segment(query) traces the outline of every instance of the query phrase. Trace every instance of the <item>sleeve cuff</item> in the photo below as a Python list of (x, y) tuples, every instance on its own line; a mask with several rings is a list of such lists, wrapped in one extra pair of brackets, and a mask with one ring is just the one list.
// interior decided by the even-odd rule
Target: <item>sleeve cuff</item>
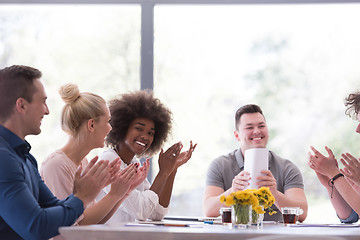
[(155, 208), (151, 216), (150, 217), (151, 220), (159, 221), (162, 220), (167, 213), (168, 212), (168, 208), (165, 208), (159, 204), (158, 204)]
[(353, 209), (350, 215), (347, 219), (341, 219), (339, 218), (341, 223), (354, 223), (358, 221), (359, 217), (357, 213), (356, 213)]
[(84, 207), (83, 203), (80, 199), (76, 197), (72, 194), (68, 196), (64, 202), (64, 206), (71, 206), (71, 208), (75, 210), (77, 215), (79, 216), (83, 213), (84, 209)]
[(158, 220), (158, 221), (162, 220), (165, 215), (167, 214), (168, 210), (168, 208), (166, 208), (160, 205), (158, 195), (154, 192), (150, 190), (146, 190), (145, 192), (144, 190), (144, 195), (147, 195), (149, 199), (155, 206), (155, 207), (150, 216), (149, 219), (154, 220)]
[(145, 190), (142, 194), (148, 198), (152, 203), (153, 205), (157, 205), (159, 202), (159, 198), (157, 194), (151, 190)]

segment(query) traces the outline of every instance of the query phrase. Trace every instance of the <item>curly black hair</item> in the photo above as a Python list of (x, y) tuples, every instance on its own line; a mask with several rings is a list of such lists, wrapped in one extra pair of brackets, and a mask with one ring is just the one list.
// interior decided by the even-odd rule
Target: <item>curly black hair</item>
[(355, 120), (360, 111), (360, 92), (358, 91), (348, 95), (345, 99), (345, 106), (347, 107), (345, 111), (345, 114), (349, 115), (347, 116), (354, 118)]
[(111, 115), (110, 123), (113, 129), (108, 134), (105, 142), (109, 147), (116, 148), (117, 144), (125, 140), (130, 124), (137, 118), (144, 118), (153, 120), (155, 125), (155, 133), (153, 142), (149, 148), (141, 155), (147, 155), (151, 156), (159, 151), (171, 132), (172, 124), (172, 114), (170, 110), (161, 103), (161, 101), (153, 96), (153, 92), (149, 90), (142, 90), (120, 95), (119, 97), (118, 97), (109, 101), (109, 107)]

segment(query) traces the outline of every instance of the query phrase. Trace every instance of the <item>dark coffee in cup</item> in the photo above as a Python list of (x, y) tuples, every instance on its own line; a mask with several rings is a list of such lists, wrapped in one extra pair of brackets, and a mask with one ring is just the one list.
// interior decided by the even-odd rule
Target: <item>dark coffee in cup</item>
[(284, 224), (295, 224), (296, 222), (297, 215), (295, 214), (283, 214), (283, 218)]
[(222, 223), (230, 223), (232, 222), (231, 217), (231, 208), (221, 208), (220, 211), (220, 213), (222, 217)]
[(283, 218), (283, 221), (285, 225), (290, 224), (296, 224), (297, 221), (300, 214), (301, 215), (303, 213), (302, 209), (299, 208), (301, 207), (284, 207), (282, 208), (281, 209), (282, 214)]

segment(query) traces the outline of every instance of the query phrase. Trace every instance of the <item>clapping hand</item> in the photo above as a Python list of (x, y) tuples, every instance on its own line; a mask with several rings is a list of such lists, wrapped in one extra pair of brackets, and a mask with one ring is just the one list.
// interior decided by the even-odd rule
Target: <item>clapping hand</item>
[(148, 173), (150, 168), (150, 159), (148, 158), (143, 164), (142, 166), (138, 168), (133, 179), (131, 183), (131, 185), (128, 191), (128, 194), (133, 190), (146, 179)]
[(115, 181), (111, 184), (111, 189), (109, 193), (114, 195), (120, 198), (124, 196), (129, 190), (132, 184), (132, 180), (134, 179), (137, 167), (137, 165), (133, 164), (131, 164), (125, 168), (117, 173), (115, 177)]
[(106, 186), (109, 181), (110, 177), (109, 165), (109, 161), (99, 160), (101, 161), (97, 162), (98, 157), (94, 157), (82, 173), (82, 167), (79, 167), (75, 175), (73, 192), (76, 197), (83, 201), (84, 206), (92, 202), (99, 193), (102, 188)]
[(340, 172), (345, 176), (349, 183), (354, 189), (355, 191), (360, 192), (359, 187), (360, 189), (360, 161), (354, 157), (349, 153), (345, 153), (347, 154), (342, 154), (342, 158), (340, 160), (344, 166), (344, 169), (340, 169)]
[(188, 151), (181, 152), (178, 157), (176, 161), (176, 165), (175, 169), (176, 169), (184, 164), (191, 158), (192, 154), (195, 149), (197, 145), (198, 144), (193, 145), (192, 141), (190, 141), (190, 146)]
[(159, 166), (159, 171), (162, 172), (168, 176), (171, 174), (176, 167), (177, 159), (183, 146), (181, 142), (178, 142), (170, 147), (167, 151), (163, 152), (163, 149), (161, 149), (159, 156), (159, 162), (158, 160)]
[(323, 155), (313, 147), (311, 145), (311, 150), (312, 150), (314, 154), (309, 153), (308, 158), (309, 156), (309, 159), (308, 163), (310, 167), (318, 173), (327, 177), (330, 178), (337, 174), (339, 172), (338, 167), (337, 161), (331, 149), (327, 147), (325, 147), (326, 151), (327, 151), (329, 156), (327, 157)]
[[(345, 176), (344, 176), (347, 181), (352, 188), (360, 195), (360, 186), (357, 185), (351, 180)], [(345, 167), (343, 170), (339, 170), (342, 171), (348, 171)]]
[(110, 162), (109, 167), (110, 176), (109, 180), (106, 184), (106, 186), (112, 183), (116, 180), (117, 173), (119, 172), (121, 164), (120, 158), (119, 157), (114, 160)]

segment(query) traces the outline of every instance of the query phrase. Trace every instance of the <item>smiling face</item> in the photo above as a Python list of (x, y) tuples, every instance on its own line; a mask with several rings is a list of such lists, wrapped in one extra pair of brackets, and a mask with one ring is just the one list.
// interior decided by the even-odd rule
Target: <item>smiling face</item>
[(238, 125), (238, 130), (235, 131), (234, 134), (236, 138), (240, 143), (241, 150), (244, 156), (245, 150), (253, 148), (265, 148), (267, 144), (269, 136), (268, 130), (264, 116), (258, 112), (256, 113), (246, 113), (241, 116), (240, 121)]
[(143, 118), (136, 118), (130, 125), (128, 129), (126, 137), (124, 142), (127, 148), (133, 153), (137, 155), (139, 155), (145, 152), (151, 145), (154, 139), (155, 131), (155, 126), (154, 121), (149, 119)]
[(40, 125), (41, 127), (41, 122), (44, 116), (49, 114), (49, 110), (47, 104), (46, 105), (47, 96), (43, 85), (39, 79), (35, 79), (37, 80), (34, 80), (34, 85), (36, 89), (31, 102), (26, 102), (28, 101), (24, 100), (26, 103), (26, 116), (24, 116), (24, 124), (26, 128), (26, 130), (24, 134), (24, 138), (27, 135), (36, 135), (40, 133), (41, 132)]
[(107, 135), (110, 132), (112, 128), (109, 122), (111, 117), (110, 114), (110, 112), (106, 104), (104, 104), (103, 109), (104, 115), (102, 115), (95, 121), (94, 128), (94, 132), (95, 136), (94, 139), (96, 139), (96, 146), (94, 147), (104, 147), (104, 142)]

